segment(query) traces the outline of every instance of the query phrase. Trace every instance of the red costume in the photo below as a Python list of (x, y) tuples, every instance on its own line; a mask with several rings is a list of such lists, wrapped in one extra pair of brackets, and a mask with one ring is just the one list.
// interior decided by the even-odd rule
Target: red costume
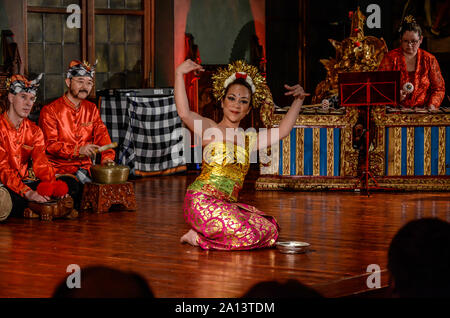
[[(100, 146), (110, 144), (111, 140), (106, 127), (102, 121), (98, 110), (95, 104), (82, 99), (78, 108), (64, 95), (64, 96), (45, 106), (40, 112), (39, 125), (44, 133), (46, 144), (46, 150), (49, 160), (56, 170), (56, 174), (75, 174), (79, 168), (89, 170), (92, 163), (91, 158), (79, 154), (80, 147), (89, 144), (94, 144)], [(115, 160), (115, 151), (111, 149), (106, 151), (102, 152), (102, 161), (108, 159)]]
[(23, 197), (25, 193), (32, 190), (21, 181), (28, 177), (28, 163), (30, 158), (32, 159), (34, 175), (42, 181), (51, 182), (55, 181), (55, 174), (54, 170), (49, 163), (45, 153), (45, 146), (43, 133), (40, 128), (28, 119), (24, 119), (17, 130), (14, 125), (10, 120), (6, 112), (0, 115), (0, 180), (5, 186)]
[(397, 48), (385, 54), (383, 59), (378, 68), (379, 71), (401, 71), (401, 87), (408, 82), (414, 84), (414, 91), (408, 95), (400, 104), (407, 107), (427, 107), (431, 105), (439, 107), (445, 95), (445, 83), (440, 71), (439, 65), (435, 57), (431, 54), (419, 48), (417, 54), (416, 70), (413, 72), (408, 72), (406, 66), (405, 58), (401, 48)]

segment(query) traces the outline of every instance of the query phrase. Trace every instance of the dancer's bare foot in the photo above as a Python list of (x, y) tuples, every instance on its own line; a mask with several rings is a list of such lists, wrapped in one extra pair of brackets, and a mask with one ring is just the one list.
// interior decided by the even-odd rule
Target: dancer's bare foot
[(197, 243), (198, 236), (197, 232), (192, 229), (190, 229), (186, 234), (181, 237), (180, 242), (181, 243), (187, 243), (193, 246), (198, 246), (198, 241)]

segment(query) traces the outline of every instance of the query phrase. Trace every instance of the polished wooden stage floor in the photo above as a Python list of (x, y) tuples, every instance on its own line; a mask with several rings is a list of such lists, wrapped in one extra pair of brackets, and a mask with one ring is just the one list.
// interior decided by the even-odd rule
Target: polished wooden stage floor
[(232, 252), (206, 251), (179, 243), (179, 237), (189, 229), (183, 218), (182, 207), (185, 190), (195, 175), (179, 175), (136, 180), (135, 185), (138, 208), (137, 212), (124, 212), (116, 211), (104, 214), (83, 213), (78, 220), (57, 220), (50, 222), (11, 218), (0, 225), (0, 297), (51, 297), (56, 285), (67, 277), (66, 269), (69, 264), (78, 264), (81, 268), (91, 265), (104, 265), (137, 272), (146, 278), (157, 297), (214, 297), (239, 297), (254, 284), (261, 281), (295, 279), (316, 289), (328, 297), (339, 297), (363, 293), (369, 289), (366, 285), (368, 264), (380, 265), (382, 286), (386, 286), (388, 282), (386, 267), (389, 242), (400, 227), (410, 220), (423, 217), (437, 217), (450, 221), (450, 206), (449, 193), (374, 193), (369, 196), (351, 192), (273, 192), (252, 190), (252, 180), (246, 183), (240, 201), (254, 205), (277, 218), (282, 229), (280, 240), (299, 240), (311, 243), (312, 251), (306, 254), (289, 255), (280, 253), (275, 249)]

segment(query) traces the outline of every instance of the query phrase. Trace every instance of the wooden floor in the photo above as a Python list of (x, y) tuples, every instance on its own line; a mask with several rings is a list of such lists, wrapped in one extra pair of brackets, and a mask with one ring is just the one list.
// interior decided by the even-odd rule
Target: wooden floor
[(50, 297), (56, 285), (67, 277), (66, 269), (69, 264), (77, 264), (82, 267), (93, 265), (104, 265), (137, 272), (146, 278), (157, 297), (239, 297), (255, 283), (266, 280), (277, 280), (296, 279), (316, 289), (328, 297), (342, 297), (366, 291), (367, 265), (378, 264), (382, 271), (382, 285), (386, 286), (388, 279), (386, 269), (388, 244), (400, 227), (410, 220), (423, 217), (437, 217), (450, 221), (450, 202), (448, 193), (374, 193), (369, 197), (357, 193), (345, 192), (273, 192), (252, 190), (252, 181), (246, 183), (240, 201), (251, 204), (276, 217), (281, 227), (280, 240), (299, 240), (311, 243), (312, 252), (305, 254), (288, 255), (280, 253), (275, 249), (234, 252), (206, 251), (179, 243), (179, 237), (189, 229), (183, 218), (182, 207), (185, 190), (195, 175), (181, 175), (152, 178), (134, 181), (138, 208), (136, 212), (113, 212), (105, 214), (84, 213), (78, 220), (56, 220), (52, 222), (11, 218), (0, 225), (0, 297)]

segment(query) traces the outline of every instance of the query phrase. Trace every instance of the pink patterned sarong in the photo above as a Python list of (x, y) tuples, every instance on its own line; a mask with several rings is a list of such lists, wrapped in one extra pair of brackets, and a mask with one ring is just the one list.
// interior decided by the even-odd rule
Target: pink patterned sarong
[(279, 227), (276, 221), (273, 217), (265, 215), (255, 207), (245, 204), (228, 202), (224, 200), (216, 198), (205, 193), (193, 190), (188, 190), (184, 202), (184, 216), (186, 221), (198, 234), (198, 242), (200, 247), (204, 249), (229, 250), (245, 250), (270, 247), (274, 246), (278, 237)]

